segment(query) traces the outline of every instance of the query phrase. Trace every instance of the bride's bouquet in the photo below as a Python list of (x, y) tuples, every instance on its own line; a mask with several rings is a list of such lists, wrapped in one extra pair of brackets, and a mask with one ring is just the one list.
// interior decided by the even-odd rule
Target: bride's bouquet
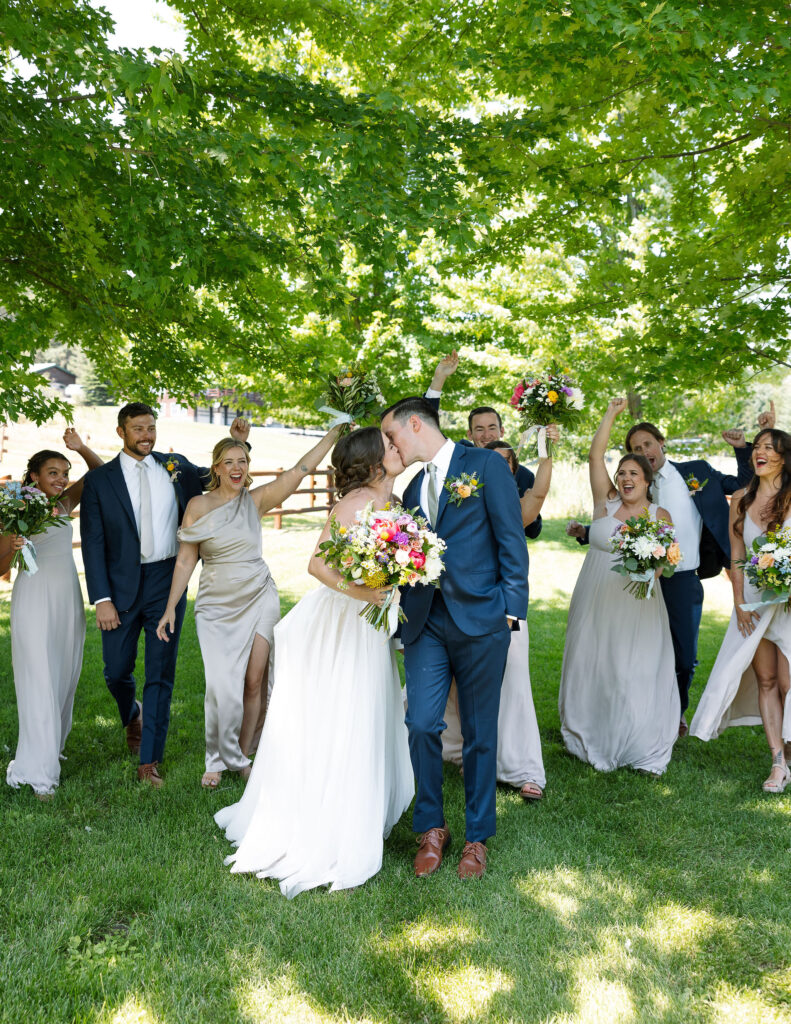
[(758, 537), (752, 542), (752, 553), (737, 563), (751, 584), (762, 592), (760, 602), (742, 605), (743, 610), (754, 611), (771, 604), (785, 603), (785, 610), (791, 610), (791, 526), (771, 531), (767, 531), (766, 535)]
[(553, 364), (543, 376), (525, 377), (518, 382), (511, 396), (510, 403), (520, 415), (522, 429), (526, 432), (523, 438), (523, 445), (534, 431), (538, 434), (539, 455), (543, 457), (542, 445), (546, 443), (546, 454), (554, 455), (554, 445), (545, 435), (544, 428), (553, 422), (566, 429), (573, 430), (579, 423), (584, 405), (584, 396), (568, 370), (562, 370)]
[(618, 556), (617, 564), (612, 566), (612, 570), (628, 578), (624, 589), (630, 591), (638, 599), (648, 598), (652, 594), (657, 572), (666, 577), (672, 576), (683, 558), (675, 536), (675, 528), (664, 520), (653, 521), (647, 509), (638, 516), (628, 519), (617, 528), (610, 539), (611, 550)]
[(25, 544), (21, 549), (14, 551), (11, 560), (11, 568), (15, 567), (31, 575), (38, 571), (35, 549), (29, 538), (45, 532), (50, 526), (62, 526), (69, 522), (70, 517), (59, 512), (58, 497), (49, 498), (35, 486), (11, 482), (0, 486), (0, 534), (16, 534), (25, 538)]
[(428, 528), (426, 520), (395, 504), (376, 511), (370, 502), (357, 516), (357, 522), (352, 526), (341, 526), (333, 516), (330, 522), (330, 538), (319, 546), (320, 557), (343, 576), (346, 585), (362, 585), (373, 589), (394, 587), (384, 605), (367, 604), (360, 613), (374, 628), (394, 632), (397, 621), (406, 621), (398, 602), (398, 587), (420, 583), (436, 585), (444, 568), (442, 558), (446, 543)]
[(359, 364), (353, 364), (342, 369), (338, 375), (325, 378), (324, 390), (315, 403), (316, 410), (334, 416), (331, 426), (341, 423), (347, 424), (346, 431), (352, 422), (360, 424), (366, 419), (377, 416), (384, 407), (385, 400), (374, 374), (367, 371)]

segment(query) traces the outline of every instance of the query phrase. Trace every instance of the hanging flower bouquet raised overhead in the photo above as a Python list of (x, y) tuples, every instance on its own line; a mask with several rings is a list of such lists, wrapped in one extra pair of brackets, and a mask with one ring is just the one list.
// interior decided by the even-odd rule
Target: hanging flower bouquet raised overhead
[(428, 528), (426, 520), (397, 505), (391, 505), (376, 511), (370, 502), (357, 516), (357, 522), (351, 526), (341, 526), (333, 516), (330, 523), (330, 538), (319, 546), (320, 557), (343, 576), (346, 585), (361, 585), (374, 589), (394, 587), (382, 608), (372, 603), (367, 604), (360, 613), (374, 628), (393, 633), (398, 622), (406, 619), (398, 603), (398, 587), (420, 583), (436, 585), (444, 568), (442, 558), (446, 543)]
[(0, 533), (20, 535), (25, 538), (25, 545), (13, 553), (11, 560), (11, 568), (15, 567), (31, 575), (38, 571), (35, 548), (29, 538), (43, 533), (51, 526), (62, 526), (69, 522), (69, 516), (59, 512), (58, 497), (49, 498), (35, 486), (11, 483), (6, 485), (0, 485)]
[(345, 431), (349, 431), (351, 422), (361, 424), (367, 419), (377, 417), (384, 407), (385, 400), (382, 394), (375, 375), (367, 370), (359, 364), (351, 364), (340, 369), (339, 375), (331, 375), (325, 378), (324, 391), (314, 404), (317, 411), (326, 413), (334, 417), (330, 427), (342, 423), (346, 424)]
[(628, 578), (624, 588), (629, 591), (638, 599), (646, 599), (653, 593), (657, 570), (664, 577), (671, 577), (683, 559), (675, 535), (675, 529), (669, 522), (662, 520), (653, 520), (646, 510), (637, 517), (630, 518), (617, 527), (610, 539), (611, 550), (619, 557), (612, 570)]
[(791, 610), (791, 527), (778, 528), (774, 531), (768, 531), (765, 535), (757, 537), (752, 544), (752, 550), (746, 558), (737, 562), (750, 583), (761, 592), (761, 601), (740, 606), (747, 611), (759, 610), (769, 604), (785, 603), (785, 611)]
[(539, 454), (543, 455), (543, 445), (546, 444), (546, 454), (554, 455), (555, 446), (551, 440), (545, 437), (544, 427), (555, 422), (562, 428), (572, 430), (579, 424), (584, 406), (584, 396), (568, 369), (562, 370), (554, 363), (543, 375), (527, 376), (517, 382), (509, 403), (520, 413), (522, 430), (526, 432), (523, 438), (523, 445), (534, 431), (538, 436)]

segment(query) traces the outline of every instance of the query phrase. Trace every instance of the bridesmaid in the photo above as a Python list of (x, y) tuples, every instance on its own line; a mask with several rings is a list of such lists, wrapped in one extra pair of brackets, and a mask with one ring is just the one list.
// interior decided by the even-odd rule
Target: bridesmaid
[(613, 399), (593, 439), (589, 455), (590, 478), (595, 512), (590, 530), (590, 546), (571, 598), (559, 696), (561, 732), (568, 751), (604, 772), (626, 765), (657, 776), (666, 770), (678, 732), (680, 704), (668, 617), (661, 589), (656, 586), (651, 597), (639, 600), (624, 590), (623, 578), (611, 570), (615, 560), (608, 541), (620, 524), (648, 509), (653, 518), (671, 521), (668, 511), (651, 502), (650, 490), (653, 474), (649, 462), (641, 455), (627, 454), (619, 462), (613, 487), (604, 459), (614, 419), (628, 405), (625, 399)]
[(771, 604), (752, 612), (742, 610), (742, 604), (760, 602), (761, 593), (747, 581), (737, 562), (743, 560), (754, 539), (781, 525), (791, 527), (791, 435), (775, 428), (759, 432), (755, 439), (751, 459), (755, 475), (747, 487), (734, 493), (730, 507), (731, 579), (734, 607), (726, 634), (691, 725), (691, 734), (705, 741), (716, 737), (729, 726), (762, 724), (772, 756), (772, 768), (762, 787), (765, 793), (781, 794), (791, 779), (787, 761), (791, 751), (791, 702), (789, 698), (789, 662), (791, 658), (791, 617), (784, 604)]
[[(18, 572), (12, 592), (10, 616), (13, 670), (19, 721), (19, 736), (15, 756), (7, 767), (6, 782), (14, 788), (29, 784), (39, 799), (50, 799), (60, 780), (60, 762), (71, 727), (74, 697), (81, 670), (85, 632), (84, 605), (72, 553), (72, 525), (53, 526), (34, 538), (38, 570), (34, 575)], [(68, 516), (80, 502), (84, 478), (69, 486), (70, 461), (57, 451), (43, 450), (30, 457), (22, 485), (33, 485), (49, 497), (57, 497), (60, 512)], [(86, 446), (73, 428), (65, 429), (64, 444), (83, 458), (90, 470), (102, 464), (102, 459)], [(23, 539), (14, 535), (0, 536), (0, 575), (8, 570), (13, 552), (23, 546)]]
[[(529, 633), (526, 621), (520, 624), (520, 630), (512, 633), (502, 686), (498, 722), (497, 759), (497, 781), (518, 789), (524, 801), (531, 802), (541, 800), (546, 783), (539, 732), (530, 682), (529, 655)], [(524, 527), (529, 526), (538, 516), (549, 491), (553, 463), (550, 457), (540, 460), (533, 485), (520, 499)], [(462, 737), (455, 680), (451, 686), (445, 713), (446, 728), (442, 735), (443, 759), (462, 765)], [(485, 445), (506, 459), (515, 476), (520, 465), (512, 447), (502, 440), (494, 440)], [(548, 426), (548, 438), (555, 442), (559, 441), (559, 428), (555, 424)]]
[(180, 543), (168, 604), (157, 628), (157, 636), (167, 642), (175, 627), (176, 607), (200, 558), (204, 561), (195, 606), (195, 620), (206, 676), (205, 712), (206, 768), (200, 783), (206, 788), (216, 788), (226, 767), (248, 778), (254, 738), (260, 731), (266, 707), (266, 679), (272, 648), (274, 627), (281, 616), (278, 593), (262, 554), (261, 517), (269, 510), (282, 504), (333, 447), (341, 426), (333, 428), (298, 464), (272, 481), (251, 491), (248, 450), (232, 438), (221, 439), (212, 452), (211, 478), (206, 493), (190, 499), (178, 535)]

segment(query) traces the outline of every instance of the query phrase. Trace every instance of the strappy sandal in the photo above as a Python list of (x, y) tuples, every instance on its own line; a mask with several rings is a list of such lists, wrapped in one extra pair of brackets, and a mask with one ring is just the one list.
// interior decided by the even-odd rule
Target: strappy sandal
[(214, 772), (206, 771), (201, 778), (201, 787), (208, 789), (215, 789), (218, 787), (222, 777), (222, 772)]
[[(764, 793), (773, 794), (782, 794), (791, 779), (791, 772), (785, 760), (783, 750), (779, 750), (773, 755), (772, 770), (769, 776), (762, 785), (762, 789)], [(772, 777), (778, 768), (781, 772), (780, 779)]]
[(535, 783), (531, 782), (527, 782), (520, 788), (519, 792), (520, 796), (527, 802), (539, 802), (543, 797), (543, 790)]

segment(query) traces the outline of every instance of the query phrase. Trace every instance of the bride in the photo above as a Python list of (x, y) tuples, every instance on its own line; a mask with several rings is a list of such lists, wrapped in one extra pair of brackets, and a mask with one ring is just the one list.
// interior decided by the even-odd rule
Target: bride
[[(281, 892), (290, 898), (307, 889), (325, 885), (334, 890), (358, 886), (380, 870), (384, 839), (411, 802), (414, 787), (398, 672), (388, 637), (358, 616), (365, 603), (383, 604), (388, 591), (354, 587), (340, 589), (341, 577), (318, 556), (318, 546), (330, 535), (327, 521), (307, 569), (323, 585), (306, 595), (276, 627), (277, 677), (252, 771), (241, 801), (218, 812), (214, 818), (238, 850), (226, 860), (235, 872), (279, 879)], [(364, 428), (347, 435), (335, 447), (332, 458), (340, 500), (331, 513), (341, 525), (350, 525), (369, 502), (381, 508), (391, 499), (394, 480), (404, 469), (397, 451), (386, 441), (378, 428)]]

